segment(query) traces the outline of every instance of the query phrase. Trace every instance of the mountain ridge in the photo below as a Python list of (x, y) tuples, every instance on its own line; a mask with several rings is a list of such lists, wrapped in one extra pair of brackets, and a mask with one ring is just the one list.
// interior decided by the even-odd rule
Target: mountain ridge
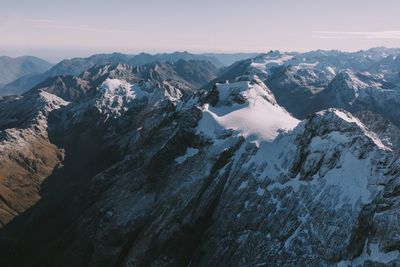
[(11, 57), (7, 56), (0, 56), (0, 84), (4, 85), (14, 80), (26, 75), (32, 75), (43, 72), (49, 69), (53, 64), (50, 63), (42, 59), (36, 57), (30, 56)]
[[(216, 54), (193, 54), (186, 52), (160, 53), (152, 55), (147, 53), (141, 53), (137, 55), (129, 55), (115, 52), (110, 54), (98, 54), (90, 56), (86, 58), (76, 58), (63, 60), (44, 73), (26, 75), (7, 83), (3, 83), (0, 93), (1, 95), (20, 94), (30, 89), (46, 79), (50, 77), (61, 75), (77, 75), (95, 65), (101, 65), (113, 63), (120, 63), (132, 65), (144, 65), (153, 62), (164, 62), (169, 61), (174, 62), (182, 59), (186, 61), (191, 60), (200, 60), (209, 61), (217, 67), (225, 65), (217, 59), (218, 56), (226, 58), (225, 61), (231, 62), (228, 55)], [(237, 54), (234, 59), (240, 59), (243, 57), (250, 56), (253, 54)]]

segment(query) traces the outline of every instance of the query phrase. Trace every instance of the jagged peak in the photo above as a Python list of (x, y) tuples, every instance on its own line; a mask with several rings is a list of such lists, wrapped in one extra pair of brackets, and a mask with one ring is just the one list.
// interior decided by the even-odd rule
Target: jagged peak
[(283, 55), (283, 53), (281, 51), (277, 50), (271, 50), (265, 54), (266, 56), (273, 57), (279, 57)]
[(100, 114), (105, 114), (115, 118), (121, 116), (123, 112), (127, 110), (130, 102), (137, 98), (141, 98), (142, 96), (141, 91), (133, 89), (131, 84), (125, 80), (119, 79), (113, 79), (107, 78), (101, 85), (97, 90), (98, 91), (96, 99), (95, 107), (99, 110)]
[(316, 113), (302, 123), (311, 123), (315, 124), (321, 133), (327, 130), (332, 131), (337, 131), (348, 132), (355, 131), (359, 130), (364, 135), (370, 139), (379, 149), (386, 150), (390, 151), (391, 149), (385, 146), (376, 134), (370, 131), (360, 120), (355, 117), (350, 113), (342, 109), (331, 108)]
[(56, 95), (41, 89), (37, 90), (33, 90), (17, 98), (13, 102), (9, 103), (19, 109), (29, 110), (30, 113), (43, 112), (47, 113), (55, 109), (57, 109), (63, 106), (67, 106), (71, 103), (67, 101)]
[(66, 106), (71, 103), (67, 101), (66, 101), (60, 97), (54, 94), (47, 92), (43, 90), (40, 90), (39, 93), (40, 98), (44, 101), (47, 105), (46, 105), (50, 110), (57, 109), (63, 106)]
[[(268, 63), (272, 60), (276, 60), (271, 62), (273, 63), (276, 61), (277, 63), (283, 61), (293, 58), (293, 56), (291, 53), (285, 52), (281, 52), (278, 50), (272, 50), (267, 53), (264, 53), (259, 55), (254, 58), (253, 59), (254, 62), (260, 62), (265, 61)], [(278, 60), (281, 59), (281, 61)]]
[(273, 94), (257, 75), (248, 74), (238, 77), (231, 81), (227, 81), (224, 83), (216, 83), (216, 89), (219, 94), (219, 104), (225, 105), (240, 104), (249, 103), (249, 101), (256, 101), (260, 97), (272, 104), (277, 106), (277, 103)]

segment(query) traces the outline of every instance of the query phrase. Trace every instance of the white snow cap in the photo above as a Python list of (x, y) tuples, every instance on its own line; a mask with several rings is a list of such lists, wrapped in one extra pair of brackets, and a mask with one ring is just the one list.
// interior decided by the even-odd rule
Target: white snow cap
[(151, 95), (145, 91), (137, 84), (131, 84), (124, 80), (118, 79), (113, 79), (107, 78), (99, 88), (99, 93), (96, 102), (96, 106), (101, 113), (109, 114), (114, 117), (119, 117), (124, 112), (125, 112), (129, 105), (129, 103), (135, 99), (140, 99), (147, 96), (148, 97)]
[(278, 105), (273, 95), (262, 81), (256, 76), (246, 80), (240, 79), (232, 83), (217, 84), (217, 88), (219, 95), (219, 100), (215, 108), (206, 103), (203, 107), (203, 117), (198, 126), (198, 130), (209, 136), (214, 136), (215, 132), (221, 129), (231, 129), (239, 132), (245, 137), (253, 137), (257, 140), (264, 141), (272, 141), (278, 134), (280, 130), (286, 131), (294, 128), (300, 122), (293, 117), (283, 108)]

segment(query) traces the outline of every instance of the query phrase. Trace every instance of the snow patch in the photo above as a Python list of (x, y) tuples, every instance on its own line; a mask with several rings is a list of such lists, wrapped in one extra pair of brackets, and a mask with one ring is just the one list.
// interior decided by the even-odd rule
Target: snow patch
[(263, 196), (265, 192), (265, 189), (259, 187), (258, 189), (257, 187), (256, 194), (259, 196)]
[(195, 155), (199, 152), (199, 150), (195, 148), (187, 148), (186, 153), (184, 155), (177, 158), (174, 160), (179, 164), (180, 164), (187, 160), (189, 158)]
[(238, 190), (242, 190), (246, 188), (248, 184), (248, 181), (243, 181), (238, 188)]
[(333, 75), (336, 75), (336, 73), (333, 67), (329, 66), (327, 66), (326, 69), (328, 72), (329, 73)]

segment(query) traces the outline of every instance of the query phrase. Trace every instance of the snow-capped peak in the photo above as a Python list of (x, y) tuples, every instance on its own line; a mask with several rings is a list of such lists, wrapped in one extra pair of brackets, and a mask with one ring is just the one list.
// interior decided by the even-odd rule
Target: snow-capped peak
[(246, 80), (238, 79), (231, 83), (217, 84), (216, 89), (218, 93), (218, 101), (214, 106), (210, 106), (208, 103), (202, 106), (203, 114), (203, 119), (199, 122), (198, 131), (210, 136), (214, 137), (215, 133), (223, 129), (229, 129), (237, 131), (245, 137), (252, 137), (259, 141), (272, 141), (278, 134), (282, 130), (291, 130), (297, 125), (299, 121), (291, 116), (285, 109), (276, 104), (275, 98), (263, 82), (260, 81), (256, 75), (250, 80)]
[(68, 102), (61, 98), (53, 94), (49, 93), (45, 91), (39, 91), (40, 99), (46, 103), (47, 103), (46, 108), (47, 111), (49, 111), (60, 108), (61, 107), (70, 104), (70, 102)]
[(256, 101), (257, 98), (262, 98), (264, 99), (273, 105), (276, 105), (277, 103), (274, 96), (270, 90), (266, 86), (256, 75), (251, 76), (245, 76), (238, 78), (232, 83), (228, 81), (223, 84), (217, 84), (217, 88), (219, 96), (218, 105), (231, 105), (234, 103), (240, 103)]
[(98, 88), (99, 92), (97, 100), (95, 105), (101, 113), (106, 113), (114, 117), (120, 116), (127, 108), (130, 102), (136, 98), (140, 98), (146, 95), (139, 87), (133, 88), (134, 87), (125, 80), (117, 79), (108, 79)]

